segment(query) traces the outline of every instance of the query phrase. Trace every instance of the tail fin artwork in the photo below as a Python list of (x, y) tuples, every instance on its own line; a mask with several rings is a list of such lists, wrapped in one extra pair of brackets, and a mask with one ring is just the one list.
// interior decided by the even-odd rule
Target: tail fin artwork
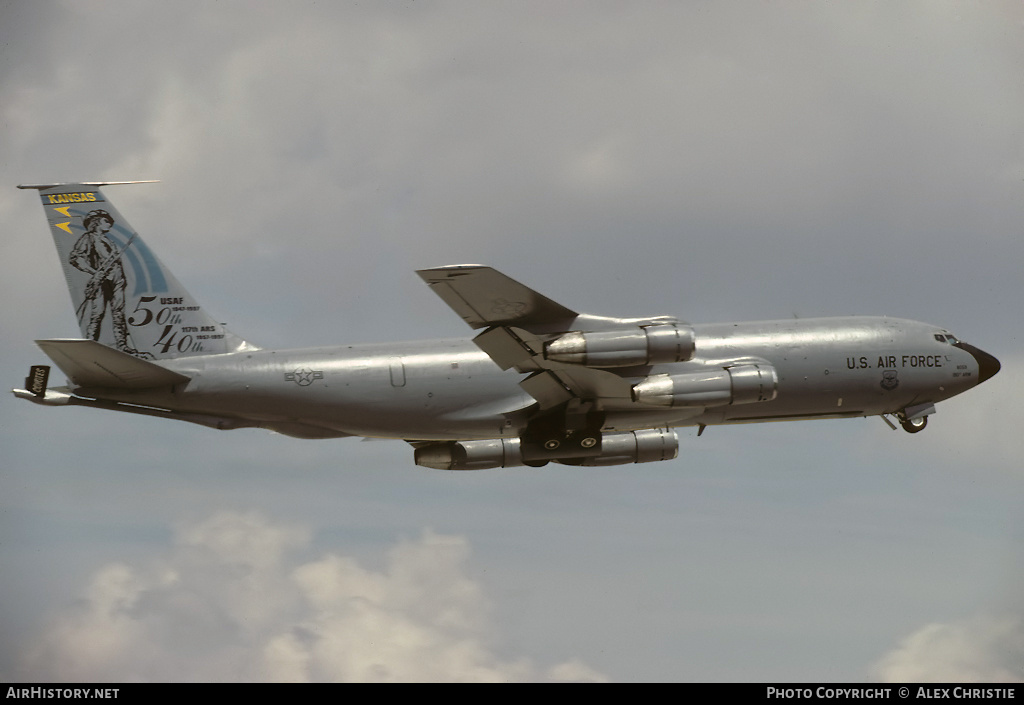
[(53, 236), (83, 337), (143, 359), (165, 359), (185, 356), (225, 353), (256, 348), (227, 330), (201, 307), (154, 254), (100, 190), (100, 186), (149, 182), (85, 182), (18, 186), (38, 191)]

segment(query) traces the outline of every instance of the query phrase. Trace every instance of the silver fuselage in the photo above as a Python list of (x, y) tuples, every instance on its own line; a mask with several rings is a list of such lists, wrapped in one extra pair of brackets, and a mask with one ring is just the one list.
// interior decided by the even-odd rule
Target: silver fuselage
[[(415, 440), (491, 438), (521, 434), (537, 402), (518, 385), (525, 375), (500, 368), (469, 339), (452, 339), (273, 351), (264, 350), (163, 360), (160, 365), (192, 378), (168, 391), (142, 390), (75, 390), (98, 399), (157, 407), (184, 414), (235, 420), (219, 427), (259, 426), (312, 437), (352, 435)], [(922, 403), (937, 403), (979, 384), (979, 362), (969, 348), (936, 339), (943, 329), (926, 323), (883, 317), (844, 317), (695, 325), (696, 353), (692, 361), (617, 370), (628, 381), (639, 382), (653, 374), (675, 374), (746, 362), (768, 362), (778, 374), (778, 394), (769, 402), (708, 408), (640, 408), (634, 403), (605, 402), (605, 430), (614, 430), (889, 414)]]

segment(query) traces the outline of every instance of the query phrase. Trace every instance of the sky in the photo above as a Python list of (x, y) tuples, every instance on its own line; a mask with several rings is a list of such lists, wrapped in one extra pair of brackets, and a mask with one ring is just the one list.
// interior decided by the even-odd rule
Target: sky
[(0, 396), (0, 681), (1024, 681), (1024, 354), (1020, 309), (1024, 236), (1024, 9), (1017, 1), (807, 3), (431, 2), (0, 2), (0, 297), (0, 367), (10, 389), (46, 358), (31, 341), (79, 334), (37, 196), (15, 184), (159, 178), (158, 184), (109, 187), (105, 193), (197, 299), (241, 336), (268, 349), (469, 335), (461, 320), (425, 288), (413, 270), (454, 263), (487, 263), (575, 310), (614, 316), (674, 315), (694, 323), (855, 314), (888, 315), (932, 322), (998, 357), (1004, 368), (994, 380), (940, 405), (923, 434), (894, 433), (878, 418), (681, 430), (680, 457), (670, 462), (588, 469), (556, 466), (449, 473), (416, 467), (409, 446), (399, 441), (303, 441), (252, 429), (221, 432), (187, 424), (90, 410), (46, 408)]

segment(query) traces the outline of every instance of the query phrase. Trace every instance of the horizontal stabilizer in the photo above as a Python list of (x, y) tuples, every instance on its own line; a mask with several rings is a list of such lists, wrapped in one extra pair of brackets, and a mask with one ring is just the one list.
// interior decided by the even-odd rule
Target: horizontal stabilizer
[(67, 376), (76, 386), (85, 387), (136, 389), (167, 386), (189, 381), (189, 377), (172, 371), (152, 362), (146, 361), (88, 339), (36, 340), (39, 346)]

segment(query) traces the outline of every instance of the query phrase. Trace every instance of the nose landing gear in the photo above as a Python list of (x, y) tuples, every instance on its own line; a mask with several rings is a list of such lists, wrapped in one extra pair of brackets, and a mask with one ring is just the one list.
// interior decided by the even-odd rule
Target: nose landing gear
[(891, 429), (896, 430), (896, 426), (889, 418), (890, 415), (895, 416), (904, 430), (909, 433), (917, 433), (925, 429), (930, 415), (935, 413), (936, 409), (933, 403), (922, 403), (893, 412), (884, 413), (880, 416)]
[(928, 418), (927, 416), (922, 416), (911, 419), (900, 417), (900, 424), (905, 431), (909, 433), (917, 433), (923, 430), (927, 426)]

